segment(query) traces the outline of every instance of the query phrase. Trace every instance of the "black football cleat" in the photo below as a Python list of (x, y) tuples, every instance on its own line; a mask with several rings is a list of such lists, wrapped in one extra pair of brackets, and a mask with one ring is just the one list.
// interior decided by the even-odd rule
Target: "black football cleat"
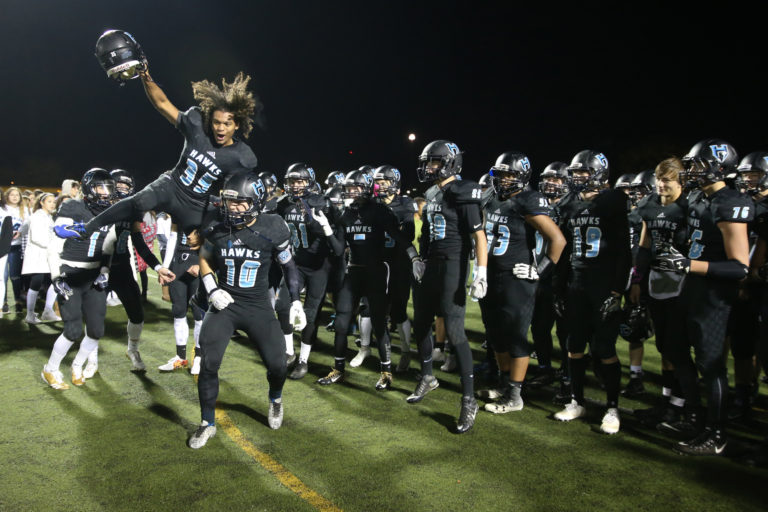
[(473, 427), (478, 409), (479, 408), (477, 402), (474, 397), (471, 396), (467, 397), (462, 397), (461, 408), (457, 424), (456, 431), (459, 434), (465, 433)]
[(680, 454), (698, 456), (712, 456), (721, 455), (727, 446), (727, 439), (723, 432), (706, 427), (700, 435), (689, 441), (682, 441), (676, 444), (674, 448), (675, 452)]

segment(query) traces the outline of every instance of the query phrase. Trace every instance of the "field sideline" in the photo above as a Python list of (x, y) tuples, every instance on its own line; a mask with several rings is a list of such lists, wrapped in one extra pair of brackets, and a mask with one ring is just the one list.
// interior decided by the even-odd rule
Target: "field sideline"
[[(527, 396), (525, 410), (500, 416), (480, 411), (473, 431), (460, 437), (451, 432), (459, 409), (458, 375), (435, 371), (441, 386), (418, 405), (404, 402), (416, 383), (416, 361), (411, 375), (397, 376), (390, 392), (375, 391), (379, 359), (371, 356), (361, 368), (349, 369), (347, 382), (323, 388), (313, 382), (330, 370), (332, 335), (320, 327), (321, 344), (312, 357), (309, 376), (299, 382), (288, 381), (284, 390), (285, 420), (282, 429), (273, 432), (266, 424), (267, 403), (265, 369), (245, 339), (233, 339), (222, 362), (219, 409), (241, 435), (235, 443), (220, 420), (217, 435), (199, 452), (186, 448), (187, 437), (200, 420), (195, 380), (187, 373), (162, 374), (155, 368), (175, 354), (169, 303), (160, 301), (157, 285), (152, 283), (141, 350), (149, 371), (144, 375), (131, 373), (125, 350), (125, 313), (121, 307), (110, 307), (100, 350), (100, 372), (84, 386), (61, 392), (46, 388), (39, 375), (62, 324), (29, 326), (13, 313), (0, 320), (0, 367), (5, 372), (0, 384), (6, 417), (0, 443), (0, 510), (314, 510), (328, 506), (344, 510), (659, 510), (764, 510), (768, 471), (750, 468), (736, 462), (746, 443), (758, 440), (768, 418), (764, 410), (748, 424), (735, 427), (726, 457), (699, 459), (672, 454), (671, 440), (639, 426), (628, 411), (652, 403), (622, 400), (622, 431), (614, 437), (597, 433), (603, 407), (590, 406), (587, 420), (564, 424), (550, 418), (560, 408), (551, 403), (554, 387)], [(476, 359), (481, 359), (482, 328), (476, 303), (470, 303), (466, 322)], [(659, 357), (651, 341), (647, 343), (645, 367), (653, 394), (658, 393)], [(590, 379), (587, 394), (597, 401), (605, 397)], [(628, 363), (626, 342), (618, 343), (622, 364)], [(76, 346), (61, 366), (66, 378)], [(298, 482), (305, 487), (285, 486), (286, 482)], [(355, 348), (350, 335), (350, 357)], [(763, 385), (761, 403), (767, 403)]]

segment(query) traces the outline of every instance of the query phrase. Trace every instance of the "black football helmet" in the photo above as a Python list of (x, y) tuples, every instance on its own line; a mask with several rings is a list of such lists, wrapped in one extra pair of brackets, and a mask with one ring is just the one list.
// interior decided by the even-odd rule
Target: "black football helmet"
[[(241, 227), (248, 224), (259, 215), (266, 201), (267, 195), (267, 188), (262, 179), (254, 171), (245, 171), (232, 174), (225, 181), (220, 192), (222, 216), (230, 227)], [(234, 201), (245, 201), (248, 205), (244, 211), (232, 211), (229, 204)]]
[(325, 183), (326, 187), (332, 187), (336, 185), (340, 185), (343, 184), (345, 177), (345, 173), (341, 171), (334, 171), (329, 174), (324, 183)]
[(542, 171), (539, 177), (539, 190), (541, 194), (550, 199), (559, 198), (569, 192), (569, 188), (570, 176), (567, 169), (567, 164), (563, 162), (552, 162)]
[(744, 157), (739, 164), (737, 169), (739, 182), (746, 192), (753, 194), (768, 190), (768, 152), (759, 151), (753, 152)]
[(631, 343), (640, 343), (648, 339), (654, 335), (654, 327), (646, 307), (642, 305), (633, 306), (628, 304), (622, 311), (619, 329), (620, 335), (627, 341)]
[[(419, 158), (420, 165), (417, 170), (417, 176), (420, 182), (428, 182), (446, 178), (451, 176), (460, 174), (462, 168), (463, 154), (455, 143), (444, 140), (437, 140), (428, 144), (423, 150)], [(439, 167), (434, 167), (430, 165), (435, 162), (439, 163)]]
[(491, 168), (489, 173), (491, 178), (493, 188), (501, 198), (505, 198), (525, 188), (530, 180), (531, 170), (531, 166), (529, 158), (521, 152), (511, 151), (502, 154), (497, 158), (495, 163)]
[[(571, 177), (570, 182), (571, 189), (576, 192), (595, 191), (599, 191), (607, 185), (609, 177), (609, 164), (607, 159), (603, 153), (591, 150), (583, 150), (575, 155), (567, 169)], [(574, 172), (587, 172), (589, 176), (574, 176)]]
[(365, 171), (359, 169), (349, 172), (346, 176), (343, 185), (343, 198), (353, 200), (372, 197), (374, 190), (374, 182), (372, 176)]
[(493, 187), (493, 183), (491, 177), (490, 172), (482, 175), (480, 179), (479, 178), (478, 183), (481, 187), (483, 191), (485, 191)]
[(374, 176), (375, 170), (374, 166), (365, 164), (366, 165), (361, 165), (358, 169), (358, 170), (363, 171), (370, 175), (372, 177)]
[(147, 68), (147, 60), (139, 44), (130, 33), (120, 30), (108, 30), (101, 35), (97, 41), (95, 51), (95, 55), (101, 66), (109, 77), (122, 82), (137, 78), (140, 72)]
[(631, 173), (625, 173), (620, 176), (615, 183), (614, 186), (615, 189), (619, 189), (628, 194), (632, 187), (632, 181), (635, 177), (635, 174)]
[(265, 171), (258, 173), (258, 176), (264, 184), (266, 188), (266, 196), (269, 197), (274, 193), (277, 187), (278, 183), (277, 177), (272, 173)]
[(632, 203), (635, 205), (647, 195), (656, 191), (656, 179), (654, 170), (646, 170), (637, 174), (631, 182), (631, 191), (630, 195)]
[[(304, 163), (295, 163), (289, 166), (284, 178), (284, 188), (287, 193), (294, 198), (304, 197), (314, 191), (316, 182), (315, 172), (313, 168)], [(298, 184), (301, 180), (307, 183), (304, 185)]]
[(335, 208), (339, 209), (343, 208), (344, 199), (343, 194), (343, 186), (340, 184), (336, 184), (331, 187), (325, 192), (324, 196)]
[[(389, 196), (398, 194), (400, 192), (401, 184), (401, 175), (400, 170), (390, 165), (383, 165), (376, 168), (373, 176), (374, 182), (374, 191), (377, 196)], [(381, 182), (388, 182), (388, 185), (383, 183)]]
[(735, 178), (738, 161), (738, 155), (735, 149), (728, 143), (720, 139), (706, 139), (695, 144), (687, 154), (682, 158), (684, 169), (681, 180), (687, 188), (692, 188), (723, 180), (727, 178)]
[(115, 180), (106, 169), (99, 168), (92, 168), (84, 173), (81, 183), (81, 190), (86, 204), (91, 211), (98, 212), (102, 211), (110, 206), (115, 198)]
[[(115, 181), (115, 194), (118, 199), (122, 199), (133, 195), (135, 188), (135, 183), (133, 177), (126, 171), (122, 169), (115, 169), (109, 173)], [(124, 185), (121, 189), (120, 185)]]

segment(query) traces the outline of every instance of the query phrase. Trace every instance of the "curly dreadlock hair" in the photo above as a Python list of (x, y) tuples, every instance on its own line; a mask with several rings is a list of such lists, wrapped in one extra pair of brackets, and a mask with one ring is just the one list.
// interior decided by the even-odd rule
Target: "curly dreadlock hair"
[(240, 72), (230, 84), (223, 77), (221, 87), (212, 82), (205, 80), (191, 83), (194, 97), (198, 101), (203, 113), (205, 127), (210, 127), (211, 118), (214, 111), (219, 110), (232, 113), (235, 121), (238, 125), (243, 137), (247, 138), (252, 131), (255, 116), (257, 120), (257, 124), (261, 124), (258, 119), (263, 106), (257, 96), (246, 88), (252, 78)]

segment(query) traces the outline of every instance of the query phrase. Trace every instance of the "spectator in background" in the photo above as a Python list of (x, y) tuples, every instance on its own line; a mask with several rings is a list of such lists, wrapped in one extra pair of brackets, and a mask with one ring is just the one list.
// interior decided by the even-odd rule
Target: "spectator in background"
[(62, 182), (61, 191), (62, 203), (64, 199), (72, 198), (77, 199), (80, 195), (80, 184), (78, 181), (71, 179), (66, 179)]
[(7, 265), (7, 256), (9, 252), (13, 234), (12, 223), (12, 218), (5, 212), (2, 188), (0, 190), (0, 307), (0, 319), (6, 313), (8, 313), (8, 307), (5, 302), (6, 296), (6, 285), (5, 272)]
[[(34, 211), (28, 221), (28, 242), (25, 248), (22, 269), (22, 274), (30, 277), (30, 283), (27, 295), (27, 313), (25, 321), (30, 324), (36, 324), (42, 321), (58, 321), (62, 319), (53, 311), (53, 305), (57, 294), (51, 285), (50, 270), (47, 253), (52, 234), (53, 226), (52, 214), (55, 210), (56, 199), (54, 195), (49, 193), (44, 193), (35, 202)], [(41, 290), (47, 290), (45, 306), (41, 319), (35, 315), (35, 306), (38, 295)]]
[(21, 285), (22, 248), (21, 227), (29, 213), (23, 204), (21, 191), (16, 187), (9, 187), (3, 195), (4, 204), (4, 214), (11, 217), (13, 234), (9, 253), (8, 254), (7, 267), (2, 275), (5, 282), (10, 277), (16, 303), (14, 311), (18, 314), (23, 313), (24, 307), (22, 300)]

